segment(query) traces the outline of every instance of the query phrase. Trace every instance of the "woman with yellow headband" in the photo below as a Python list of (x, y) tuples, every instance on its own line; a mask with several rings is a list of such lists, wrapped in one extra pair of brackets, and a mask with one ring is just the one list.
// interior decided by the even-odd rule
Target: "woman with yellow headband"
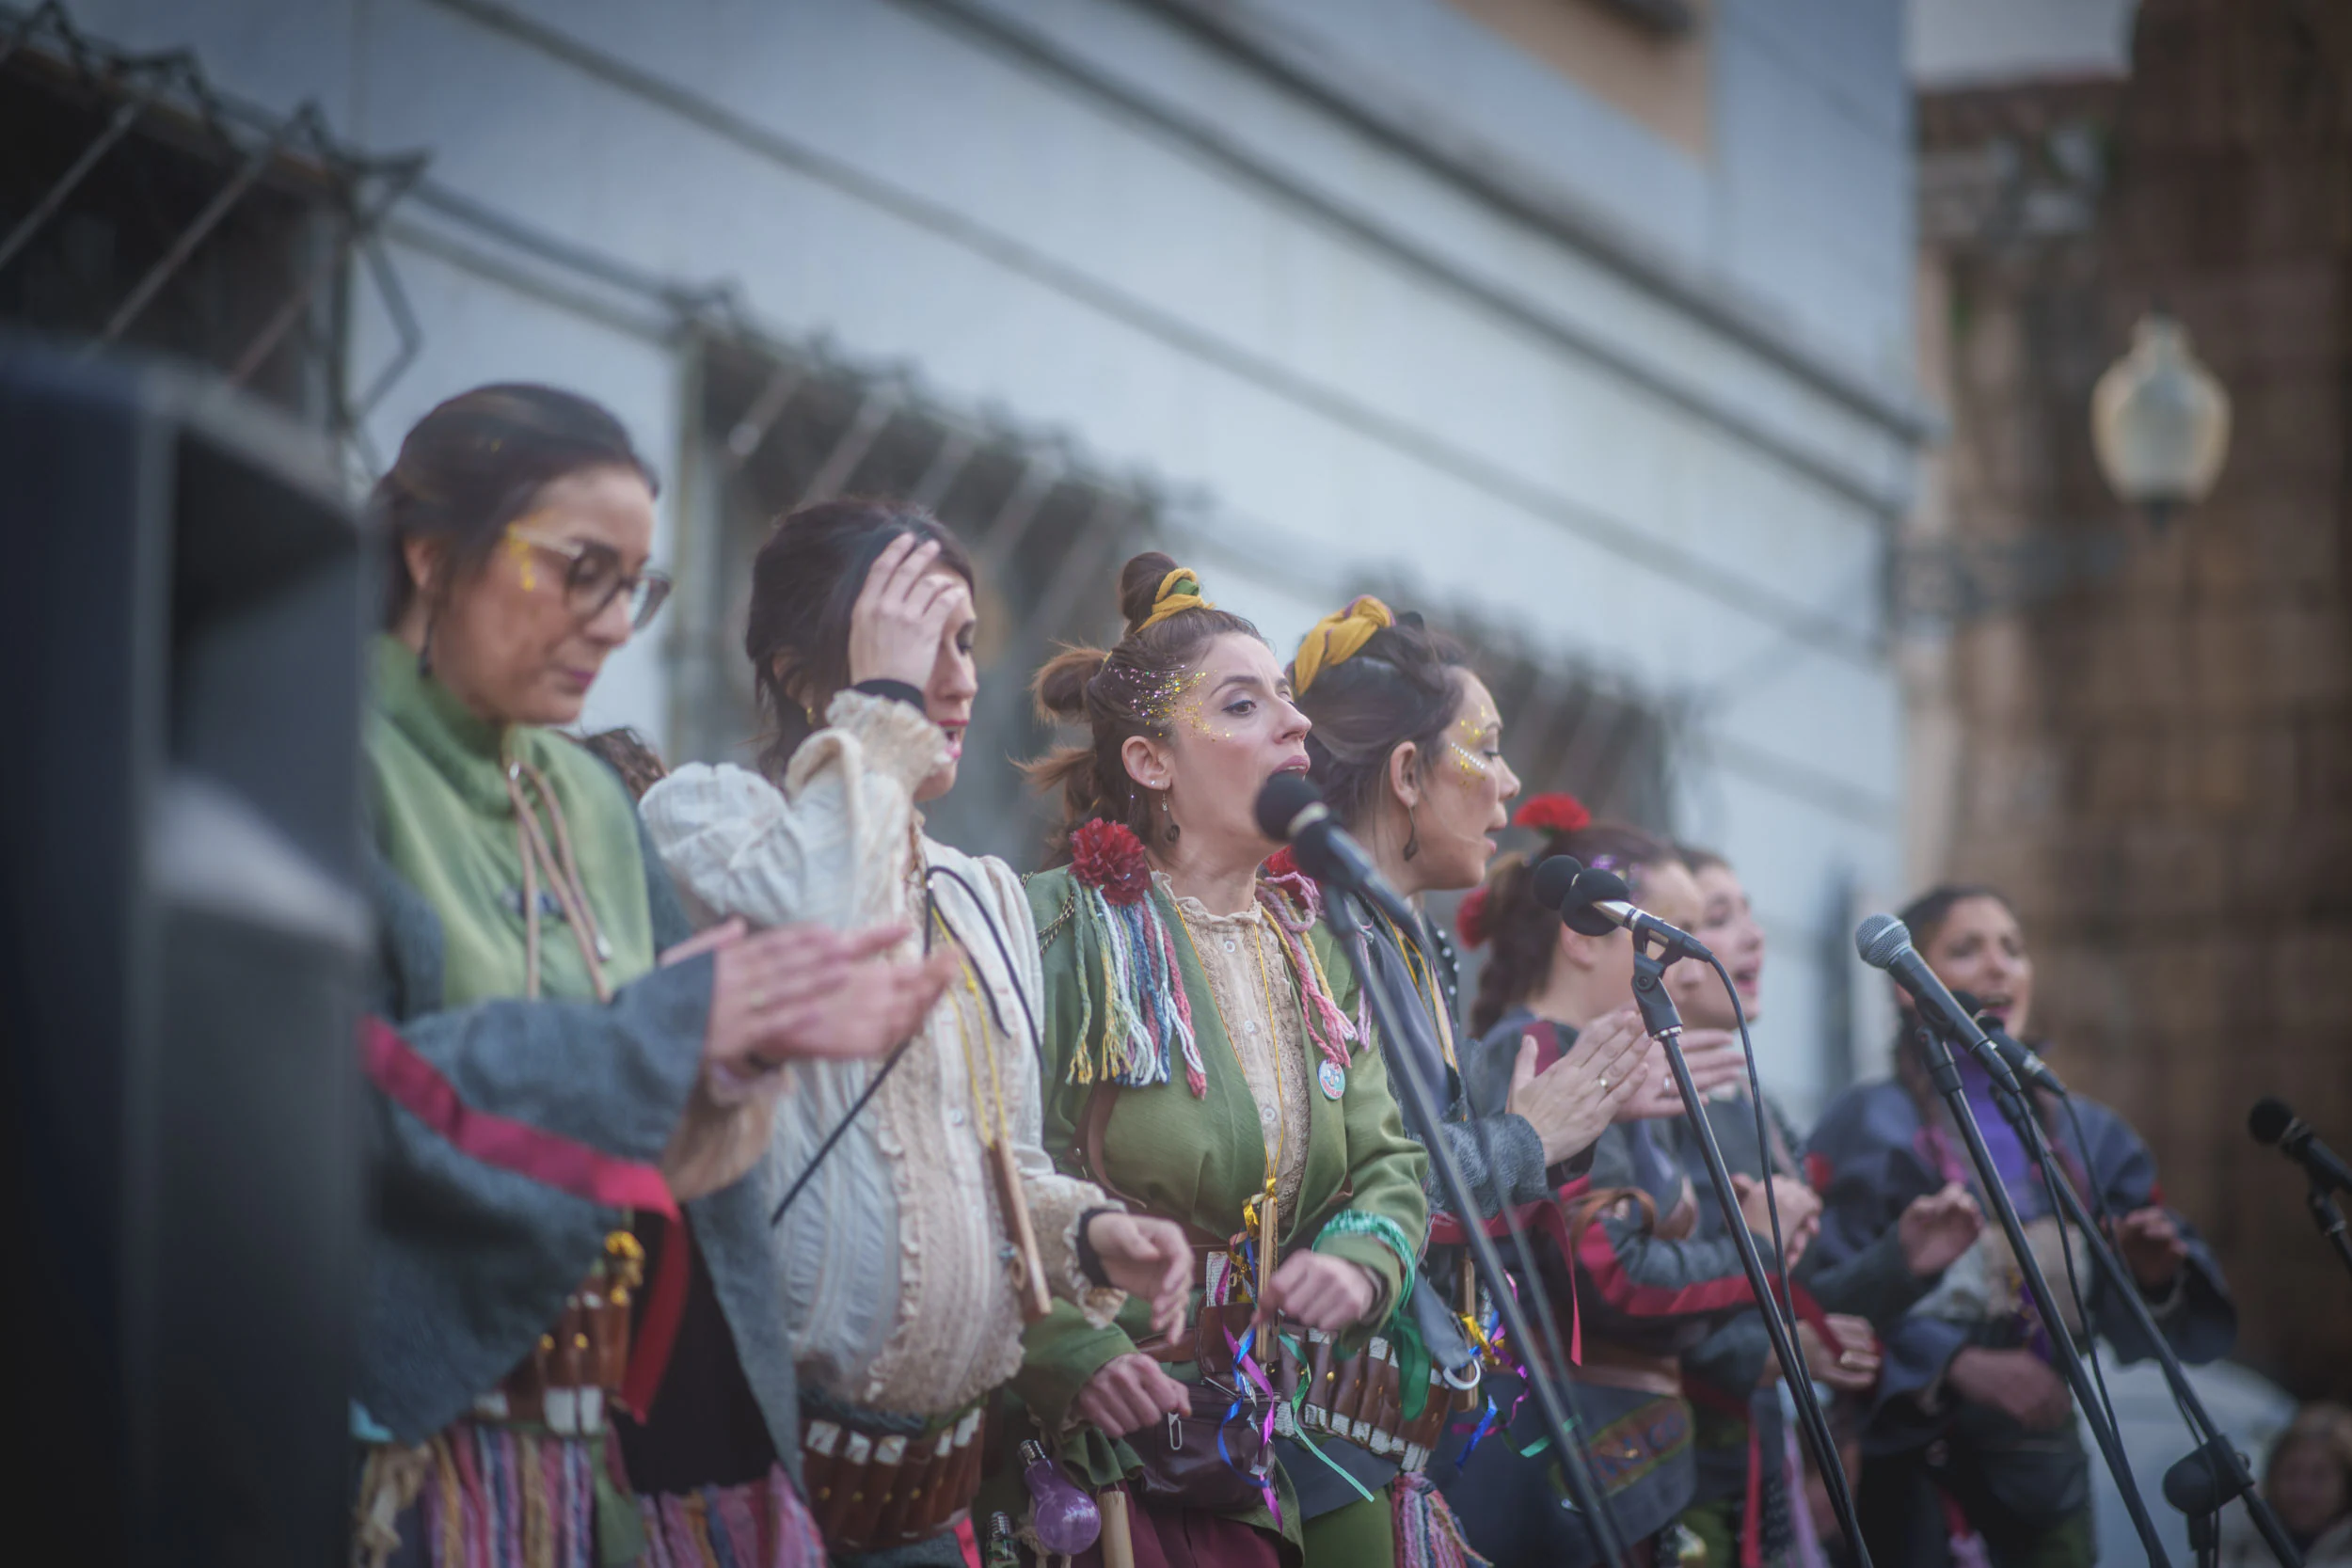
[(1047, 1094), (1045, 1141), (1070, 1168), (1149, 1212), (1183, 1223), (1199, 1251), (1199, 1312), (1193, 1331), (1155, 1344), (1136, 1312), (1098, 1329), (1064, 1307), (1028, 1332), (1028, 1362), (1015, 1386), (1041, 1434), (1103, 1497), (1111, 1561), (1123, 1529), (1135, 1563), (1326, 1564), (1377, 1568), (1391, 1561), (1395, 1539), (1376, 1456), (1414, 1440), (1401, 1414), (1399, 1360), (1380, 1336), (1407, 1289), (1426, 1222), (1423, 1152), (1405, 1134), (1379, 1052), (1365, 1047), (1354, 969), (1321, 920), (1313, 884), (1276, 864), (1252, 806), (1272, 774), (1309, 768), (1308, 731), (1276, 657), (1249, 623), (1209, 603), (1196, 576), (1160, 554), (1130, 561), (1120, 578), (1127, 633), (1113, 649), (1066, 651), (1039, 674), (1039, 702), (1049, 716), (1089, 728), (1089, 741), (1043, 757), (1031, 770), (1065, 805), (1052, 869), (1028, 883), (1042, 952)]
[[(1501, 752), (1502, 721), (1494, 700), (1459, 644), (1367, 594), (1315, 624), (1299, 646), (1292, 667), (1298, 703), (1315, 725), (1308, 740), (1313, 780), (1339, 820), (1363, 844), (1385, 879), (1406, 899), (1479, 885), (1520, 784)], [(1648, 1045), (1637, 1028), (1597, 1032), (1539, 1075), (1523, 1063), (1505, 1110), (1407, 1130), (1423, 1141), (1441, 1136), (1466, 1178), (1478, 1222), (1552, 1199), (1556, 1182), (1579, 1174), (1594, 1142), (1649, 1080)], [(1458, 975), (1452, 943), (1425, 919), (1402, 927), (1367, 907), (1356, 962), (1380, 968), (1393, 995), (1420, 1002), (1381, 1042), (1390, 1058), (1409, 1052), (1444, 1105), (1456, 1104), (1462, 1088), (1454, 1040)], [(1477, 1355), (1463, 1325), (1477, 1329), (1487, 1316), (1467, 1272), (1456, 1215), (1447, 1217), (1411, 1298), (1415, 1325), (1452, 1388), (1468, 1391), (1477, 1379)], [(1453, 1524), (1417, 1467), (1407, 1467), (1397, 1484), (1399, 1537), (1442, 1535)], [(1443, 1191), (1435, 1191), (1432, 1209), (1445, 1209)]]

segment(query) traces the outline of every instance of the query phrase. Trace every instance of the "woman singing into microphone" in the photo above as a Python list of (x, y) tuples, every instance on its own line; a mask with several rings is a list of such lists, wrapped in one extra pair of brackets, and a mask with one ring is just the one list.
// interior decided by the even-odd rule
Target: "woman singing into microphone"
[[(1502, 719), (1460, 645), (1428, 628), (1418, 614), (1396, 615), (1369, 594), (1318, 622), (1302, 641), (1291, 667), (1296, 703), (1314, 725), (1307, 738), (1311, 778), (1340, 822), (1363, 845), (1387, 885), (1407, 899), (1479, 885), (1519, 785), (1502, 752)], [(1438, 1128), (1467, 1181), (1478, 1221), (1554, 1198), (1551, 1167), (1581, 1167), (1581, 1157), (1648, 1077), (1648, 1042), (1634, 1031), (1595, 1039), (1524, 1082), (1506, 1108), (1480, 1118), (1444, 1119)], [(1362, 905), (1366, 934), (1352, 949), (1359, 965), (1376, 965), (1408, 1014), (1381, 1041), (1395, 1081), (1397, 1053), (1411, 1052), (1443, 1115), (1459, 1098), (1455, 953), (1443, 933), (1425, 919), (1401, 926)], [(1486, 1316), (1461, 1244), (1435, 1246), (1413, 1290), (1414, 1317), (1440, 1376), (1432, 1425), (1461, 1388), (1474, 1410), (1478, 1354), (1460, 1326)], [(1459, 1531), (1421, 1473), (1435, 1441), (1409, 1448), (1395, 1489), (1400, 1539), (1445, 1539)], [(1433, 1168), (1432, 1209), (1448, 1207)], [(1407, 1131), (1426, 1142), (1429, 1135), (1407, 1113)]]
[[(1566, 1344), (1571, 1399), (1624, 1536), (1638, 1543), (1666, 1531), (1693, 1495), (1691, 1406), (1684, 1397), (1678, 1357), (1754, 1300), (1733, 1243), (1693, 1236), (1697, 1202), (1689, 1183), (1645, 1123), (1682, 1112), (1673, 1081), (1661, 1064), (1595, 1146), (1585, 1190), (1564, 1192), (1560, 1227), (1535, 1237), (1536, 1278), (1522, 1284), (1546, 1292)], [(1483, 1034), (1465, 1067), (1466, 1096), (1473, 1113), (1494, 1115), (1567, 1052), (1645, 1034), (1632, 1002), (1633, 939), (1620, 928), (1597, 937), (1575, 930), (1535, 898), (1534, 865), (1559, 854), (1626, 878), (1637, 901), (1662, 920), (1688, 929), (1701, 913), (1696, 884), (1671, 847), (1633, 828), (1596, 823), (1573, 797), (1549, 794), (1527, 801), (1516, 820), (1545, 834), (1534, 855), (1498, 865), (1470, 913), (1471, 932), (1491, 945), (1472, 1019)], [(1523, 1406), (1514, 1421), (1482, 1439), (1454, 1475), (1441, 1467), (1437, 1477), (1478, 1549), (1502, 1566), (1595, 1563), (1597, 1548), (1579, 1517), (1559, 1508), (1540, 1422)], [(1737, 1046), (1687, 1053), (1701, 1092), (1739, 1072)], [(1804, 1215), (1786, 1207), (1782, 1218), (1793, 1256), (1809, 1237)], [(1770, 1235), (1760, 1194), (1742, 1209), (1752, 1229)]]
[[(1792, 1409), (1759, 1312), (1749, 1310), (1729, 1319), (1681, 1358), (1694, 1414), (1697, 1495), (1681, 1522), (1706, 1547), (1709, 1563), (1756, 1560), (1766, 1568), (1818, 1568), (1827, 1560), (1809, 1504), (1804, 1455), (1789, 1416)], [(1951, 1183), (1913, 1200), (1869, 1247), (1834, 1260), (1816, 1243), (1791, 1272), (1800, 1307), (1795, 1336), (1812, 1379), (1836, 1396), (1830, 1415), (1851, 1481), (1857, 1473), (1859, 1449), (1851, 1439), (1880, 1370), (1877, 1340), (1978, 1236), (1982, 1219), (1963, 1186)], [(1760, 1144), (1757, 1111), (1742, 1076), (1707, 1101), (1707, 1117), (1740, 1198), (1768, 1179), (1784, 1184), (1781, 1222), (1789, 1227), (1819, 1206), (1796, 1154), (1804, 1145), (1768, 1095)], [(1751, 1025), (1762, 1018), (1766, 938), (1742, 882), (1723, 855), (1686, 847), (1679, 851), (1704, 900), (1693, 934), (1722, 959)], [(1684, 1043), (1736, 1042), (1739, 1016), (1713, 969), (1686, 961), (1668, 970), (1667, 987), (1686, 1025)], [(1693, 1185), (1700, 1237), (1723, 1235), (1722, 1210), (1692, 1124), (1684, 1118), (1659, 1124), (1653, 1136)]]
[[(1971, 1107), (2067, 1323), (2040, 1323), (2001, 1228), (1989, 1225), (1934, 1289), (1888, 1332), (1856, 1491), (1862, 1527), (1873, 1560), (1939, 1567), (1956, 1558), (1955, 1541), (1977, 1535), (1996, 1566), (2088, 1564), (2095, 1560), (2088, 1458), (2076, 1429), (2069, 1387), (2053, 1365), (2052, 1332), (2071, 1333), (2085, 1347), (2094, 1330), (2127, 1362), (2151, 1354), (2134, 1322), (2062, 1228), (2026, 1147), (1994, 1104), (1990, 1078), (1966, 1052), (1953, 1053)], [(2217, 1264), (2184, 1219), (2163, 1205), (2153, 1157), (2115, 1112), (2077, 1095), (2069, 1117), (2054, 1098), (2033, 1091), (2041, 1121), (2070, 1179), (2092, 1211), (2115, 1215), (2113, 1241), (2166, 1338), (2185, 1361), (2202, 1364), (2227, 1353), (2235, 1337), (2235, 1313)], [(1823, 1116), (1811, 1143), (1828, 1171), (1820, 1248), (1830, 1264), (1867, 1248), (1915, 1197), (1956, 1181), (1982, 1199), (1982, 1187), (1944, 1102), (1929, 1083), (1918, 1018), (1899, 992), (1904, 1014), (1894, 1077), (1847, 1090)], [(2031, 1021), (2035, 970), (2011, 907), (1991, 888), (1944, 886), (1920, 896), (1900, 913), (1918, 952), (1947, 987), (1967, 991), (2013, 1037), (2024, 1037)], [(2090, 1312), (2078, 1323), (2066, 1260), (2070, 1243)]]
[(1042, 943), (1049, 1094), (1046, 1143), (1114, 1193), (1185, 1226), (1200, 1254), (1201, 1311), (1195, 1334), (1145, 1350), (1139, 1316), (1094, 1328), (1067, 1307), (1032, 1329), (1020, 1391), (1069, 1462), (1097, 1487), (1130, 1489), (1136, 1561), (1274, 1564), (1300, 1546), (1309, 1564), (1381, 1565), (1391, 1560), (1394, 1535), (1378, 1472), (1367, 1485), (1356, 1444), (1386, 1453), (1399, 1435), (1397, 1355), (1384, 1341), (1366, 1348), (1401, 1302), (1424, 1234), (1423, 1153), (1404, 1132), (1379, 1053), (1361, 1040), (1353, 968), (1319, 920), (1311, 883), (1260, 869), (1276, 850), (1253, 816), (1258, 791), (1276, 771), (1309, 768), (1308, 729), (1275, 657), (1248, 623), (1208, 603), (1195, 575), (1150, 553), (1127, 562), (1120, 580), (1127, 632), (1113, 649), (1066, 651), (1039, 673), (1040, 705), (1053, 717), (1089, 728), (1089, 741), (1044, 758), (1034, 774), (1062, 796), (1064, 865), (1032, 879), (1028, 891)]

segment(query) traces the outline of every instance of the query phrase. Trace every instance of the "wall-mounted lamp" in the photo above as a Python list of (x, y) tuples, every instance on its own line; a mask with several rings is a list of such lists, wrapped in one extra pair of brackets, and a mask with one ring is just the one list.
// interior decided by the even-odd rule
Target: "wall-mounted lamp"
[[(2103, 476), (2117, 497), (2147, 517), (2152, 531), (2161, 532), (2178, 510), (2200, 502), (2212, 491), (2226, 460), (2231, 432), (2230, 400), (2220, 383), (2194, 357), (2185, 330), (2169, 314), (2153, 309), (2135, 324), (2131, 347), (2099, 377), (2091, 395), (2090, 428), (2094, 454)], [(1898, 626), (1947, 626), (2016, 610), (2080, 584), (2102, 579), (2121, 568), (2132, 540), (2128, 529), (2090, 527), (2035, 530), (1997, 538), (1937, 540), (1896, 546), (1890, 560), (1890, 610)]]
[(2159, 531), (2176, 509), (2195, 504), (2210, 494), (2226, 460), (2231, 434), (2231, 403), (2220, 383), (2194, 357), (2185, 330), (2170, 316), (2153, 310), (2134, 325), (2132, 347), (2102, 374), (2090, 398), (2093, 449), (2101, 472), (2119, 498), (2145, 513)]

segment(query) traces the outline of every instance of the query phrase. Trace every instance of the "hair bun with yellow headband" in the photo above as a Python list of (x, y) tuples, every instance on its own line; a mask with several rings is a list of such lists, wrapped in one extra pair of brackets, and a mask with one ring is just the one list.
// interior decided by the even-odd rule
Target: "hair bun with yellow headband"
[(1293, 678), (1295, 691), (1304, 694), (1322, 672), (1344, 662), (1359, 652), (1376, 632), (1397, 625), (1397, 618), (1381, 599), (1366, 594), (1354, 599), (1344, 610), (1324, 616), (1306, 633), (1294, 658)]
[(1175, 566), (1162, 576), (1153, 596), (1149, 614), (1133, 628), (1136, 631), (1145, 630), (1186, 610), (1215, 609), (1214, 603), (1203, 596), (1201, 584), (1198, 574), (1188, 567)]

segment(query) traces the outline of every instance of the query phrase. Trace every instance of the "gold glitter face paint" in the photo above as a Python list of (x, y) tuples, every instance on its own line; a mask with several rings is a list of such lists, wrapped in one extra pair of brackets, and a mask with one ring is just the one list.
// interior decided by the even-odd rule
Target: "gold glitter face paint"
[(1170, 733), (1184, 710), (1193, 705), (1185, 701), (1204, 681), (1204, 673), (1197, 670), (1155, 675), (1131, 674), (1127, 678), (1137, 692), (1135, 705), (1137, 715), (1153, 732), (1164, 736)]
[(1463, 713), (1452, 724), (1446, 742), (1450, 760), (1468, 782), (1482, 782), (1491, 777), (1492, 764), (1500, 759), (1501, 719), (1490, 698), (1481, 695), (1475, 706)]

